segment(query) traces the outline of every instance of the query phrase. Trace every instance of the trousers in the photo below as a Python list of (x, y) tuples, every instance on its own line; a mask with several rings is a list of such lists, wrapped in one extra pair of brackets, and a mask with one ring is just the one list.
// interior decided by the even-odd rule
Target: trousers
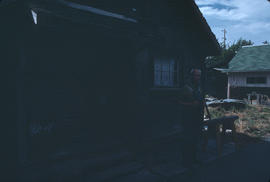
[(183, 125), (184, 132), (184, 144), (182, 148), (183, 162), (186, 164), (191, 164), (196, 161), (199, 141), (201, 135), (202, 129), (202, 125), (199, 118), (192, 118), (187, 120), (186, 120)]

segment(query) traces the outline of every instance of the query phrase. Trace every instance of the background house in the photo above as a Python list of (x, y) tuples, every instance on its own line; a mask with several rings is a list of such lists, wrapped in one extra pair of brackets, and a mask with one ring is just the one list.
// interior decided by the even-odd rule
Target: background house
[(247, 98), (247, 94), (253, 92), (253, 91), (258, 93), (263, 94), (270, 96), (270, 45), (262, 45), (260, 46), (244, 46), (236, 55), (229, 64), (229, 69), (225, 71), (228, 73), (228, 98)]
[(14, 141), (19, 152), (14, 157), (20, 164), (45, 158), (56, 152), (67, 150), (87, 151), (91, 154), (114, 151), (126, 148), (132, 153), (136, 149), (143, 149), (144, 143), (164, 136), (179, 127), (181, 121), (179, 108), (171, 99), (177, 92), (179, 87), (183, 86), (191, 68), (196, 67), (204, 70), (204, 61), (206, 56), (219, 54), (219, 46), (214, 36), (194, 1), (161, 1), (116, 1), (112, 4), (107, 1), (67, 1), (51, 1), (13, 1), (2, 6), (1, 23), (8, 24), (1, 30), (3, 53), (0, 57), (7, 66), (5, 70), (10, 91), (6, 93), (6, 98), (13, 98), (8, 101), (10, 105), (9, 110), (13, 117), (8, 118)]

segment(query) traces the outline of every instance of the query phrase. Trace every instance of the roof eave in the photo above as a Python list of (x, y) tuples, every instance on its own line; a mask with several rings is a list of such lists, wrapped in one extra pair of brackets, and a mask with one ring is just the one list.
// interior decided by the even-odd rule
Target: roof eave
[(241, 73), (250, 72), (248, 73), (252, 72), (254, 73), (255, 72), (270, 72), (270, 69), (266, 69), (262, 70), (228, 70), (225, 72), (230, 73)]
[(196, 4), (195, 1), (191, 0), (190, 1), (194, 9), (196, 14), (199, 16), (196, 16), (200, 19), (201, 25), (203, 29), (208, 35), (208, 37), (212, 43), (212, 47), (211, 51), (213, 54), (211, 56), (219, 55), (221, 52), (221, 48), (214, 34), (208, 24), (206, 20)]

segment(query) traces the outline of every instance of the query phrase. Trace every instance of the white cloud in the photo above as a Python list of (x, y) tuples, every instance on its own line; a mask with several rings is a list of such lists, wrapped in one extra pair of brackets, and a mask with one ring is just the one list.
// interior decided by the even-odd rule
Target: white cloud
[(198, 6), (202, 5), (217, 4), (218, 3), (219, 4), (230, 5), (231, 4), (230, 0), (196, 0), (197, 5), (200, 5)]
[(206, 16), (217, 16), (219, 19), (224, 20), (241, 20), (247, 17), (247, 14), (244, 14), (234, 9), (218, 9), (213, 7), (207, 6), (208, 7), (204, 7), (200, 8), (201, 12)]
[(231, 43), (241, 37), (246, 39), (250, 39), (258, 44), (265, 40), (270, 41), (270, 3), (266, 0), (196, 0), (196, 3), (199, 5), (200, 9), (214, 32), (219, 40), (221, 40), (222, 36), (221, 30), (225, 28), (228, 32), (228, 38)]

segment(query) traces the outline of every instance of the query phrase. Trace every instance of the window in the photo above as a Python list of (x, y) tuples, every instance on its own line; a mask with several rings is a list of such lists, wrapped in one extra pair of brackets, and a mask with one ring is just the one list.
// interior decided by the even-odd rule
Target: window
[(154, 64), (154, 86), (157, 87), (177, 87), (178, 85), (178, 70), (176, 61), (173, 59), (155, 59)]
[(246, 83), (249, 84), (266, 84), (266, 77), (247, 77)]

